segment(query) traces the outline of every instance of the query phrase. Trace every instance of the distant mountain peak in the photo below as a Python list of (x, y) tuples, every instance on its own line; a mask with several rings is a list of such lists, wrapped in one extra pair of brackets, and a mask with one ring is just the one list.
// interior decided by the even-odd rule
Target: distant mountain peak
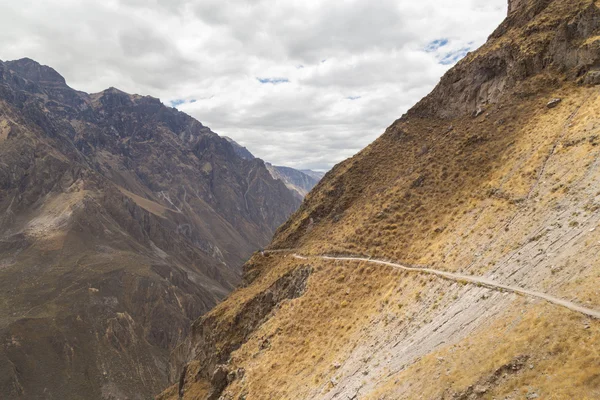
[[(305, 197), (320, 180), (324, 175), (310, 170), (302, 171), (289, 167), (272, 165), (271, 163), (265, 161), (265, 164), (272, 177), (281, 181), (292, 191), (297, 198), (302, 199)], [(238, 156), (248, 160), (252, 160), (256, 158), (247, 148), (241, 145), (231, 138), (226, 136), (222, 137), (230, 142)]]
[(285, 183), (288, 188), (297, 194), (299, 198), (303, 198), (317, 185), (321, 178), (316, 177), (312, 174), (308, 174), (302, 171), (288, 167), (280, 166), (276, 166), (266, 162), (266, 167), (274, 178), (280, 180)]
[(55, 84), (66, 85), (66, 79), (51, 67), (41, 64), (29, 58), (23, 58), (12, 61), (6, 61), (5, 64), (9, 69), (14, 71), (24, 78), (36, 83), (45, 84), (53, 83)]
[(115, 87), (112, 87), (112, 86), (102, 91), (101, 93), (106, 94), (126, 94), (129, 96), (127, 93)]

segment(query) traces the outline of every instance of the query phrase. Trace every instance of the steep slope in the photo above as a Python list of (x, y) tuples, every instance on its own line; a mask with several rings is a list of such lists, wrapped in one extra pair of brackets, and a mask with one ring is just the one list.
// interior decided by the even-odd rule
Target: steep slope
[[(325, 174), (309, 170), (300, 171), (289, 167), (271, 165), (268, 161), (265, 165), (273, 178), (282, 181), (292, 192), (298, 199), (302, 200), (318, 183)], [(256, 159), (255, 157), (247, 148), (242, 146), (229, 137), (225, 137), (232, 145), (236, 153), (241, 157), (248, 160)]]
[[(172, 386), (160, 398), (305, 399), (600, 399), (600, 322), (592, 317), (600, 312), (598, 247), (600, 242), (600, 117), (600, 21), (599, 3), (589, 0), (511, 0), (509, 15), (484, 46), (469, 55), (443, 77), (433, 92), (387, 129), (381, 137), (356, 156), (336, 166), (307, 197), (299, 210), (276, 233), (270, 252), (255, 255), (245, 266), (245, 285), (193, 325), (191, 336), (172, 354)], [(322, 254), (363, 256), (367, 261), (321, 258)], [(370, 262), (369, 258), (420, 268), (405, 270), (392, 265)], [(542, 293), (560, 301), (549, 302), (530, 293)]]
[(190, 323), (212, 307), (236, 286), (240, 280), (241, 266), (254, 250), (267, 244), (275, 230), (299, 204), (282, 183), (272, 179), (261, 160), (244, 160), (236, 155), (231, 145), (199, 122), (153, 98), (127, 94), (113, 88), (91, 95), (71, 89), (57, 72), (28, 59), (0, 63), (0, 337), (0, 397), (15, 399), (147, 399), (166, 385), (166, 365), (169, 351), (188, 333)]

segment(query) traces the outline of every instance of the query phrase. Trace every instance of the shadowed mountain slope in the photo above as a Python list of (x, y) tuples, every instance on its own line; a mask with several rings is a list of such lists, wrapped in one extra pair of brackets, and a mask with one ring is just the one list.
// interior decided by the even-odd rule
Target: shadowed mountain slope
[(273, 179), (261, 160), (245, 160), (237, 156), (230, 144), (197, 121), (154, 98), (127, 94), (113, 88), (91, 95), (71, 89), (56, 71), (28, 59), (0, 63), (0, 298), (0, 397), (14, 399), (147, 399), (165, 386), (167, 354), (188, 333), (190, 322), (210, 309), (240, 282), (241, 266), (253, 251), (267, 244), (275, 230), (300, 204), (282, 183)]
[[(513, 0), (507, 18), (480, 49), (468, 55), (443, 77), (436, 88), (365, 150), (333, 168), (305, 200), (302, 206), (277, 232), (270, 248), (276, 251), (256, 255), (245, 265), (244, 286), (194, 324), (190, 337), (172, 353), (171, 379), (174, 384), (160, 398), (303, 399), (592, 399), (600, 397), (600, 322), (576, 307), (564, 308), (561, 302), (600, 312), (598, 245), (600, 241), (600, 116), (600, 11), (598, 2), (587, 0)], [(323, 254), (353, 255), (417, 267), (408, 270), (366, 261), (322, 259)], [(546, 294), (551, 303), (529, 293)], [(502, 288), (523, 288), (517, 293)], [(432, 276), (423, 270), (441, 271)]]

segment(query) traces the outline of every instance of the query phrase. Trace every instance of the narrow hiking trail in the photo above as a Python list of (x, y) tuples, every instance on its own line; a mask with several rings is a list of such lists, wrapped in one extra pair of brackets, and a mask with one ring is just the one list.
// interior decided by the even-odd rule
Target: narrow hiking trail
[[(519, 287), (502, 284), (486, 278), (447, 272), (429, 268), (419, 267), (410, 267), (396, 263), (386, 261), (367, 258), (355, 257), (312, 256), (309, 257), (293, 254), (294, 258), (305, 260), (313, 258), (334, 261), (363, 262), (387, 266), (408, 271), (433, 275), (459, 282), (464, 282), (481, 286), (494, 290), (500, 290), (537, 298), (544, 300), (548, 302), (588, 316), (596, 319), (600, 319), (600, 311), (588, 308), (566, 300), (544, 293), (530, 290)], [(277, 251), (280, 252), (288, 251), (290, 250)]]

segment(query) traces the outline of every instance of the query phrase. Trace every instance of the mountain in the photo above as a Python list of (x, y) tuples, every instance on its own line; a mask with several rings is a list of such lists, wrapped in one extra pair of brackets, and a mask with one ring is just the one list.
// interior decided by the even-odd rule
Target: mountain
[(483, 47), (469, 54), (445, 75), (434, 90), (360, 153), (334, 167), (307, 197), (298, 211), (278, 230), (268, 251), (256, 255), (244, 266), (244, 284), (219, 305), (194, 323), (190, 336), (171, 354), (171, 385), (159, 399), (255, 399), (600, 399), (600, 294), (598, 290), (600, 227), (600, 79), (600, 10), (597, 2), (589, 0), (525, 0), (509, 2), (510, 13)]
[[(310, 170), (297, 170), (289, 167), (279, 166), (275, 166), (267, 162), (265, 164), (271, 175), (275, 179), (282, 181), (292, 192), (295, 196), (301, 200), (317, 185), (324, 175), (324, 173), (322, 173)], [(247, 148), (242, 146), (229, 137), (223, 137), (226, 139), (232, 144), (236, 153), (241, 157), (248, 160), (256, 159), (255, 157)]]
[(71, 89), (55, 70), (28, 59), (15, 61), (0, 62), (0, 352), (0, 397), (9, 399), (148, 399), (167, 384), (166, 367), (170, 350), (189, 332), (191, 322), (213, 307), (240, 282), (241, 266), (254, 251), (268, 243), (275, 229), (299, 206), (299, 202), (282, 183), (272, 178), (262, 161), (241, 159), (228, 142), (197, 121), (151, 97), (128, 94), (113, 88), (92, 95)]
[(318, 181), (320, 181), (325, 175), (325, 173), (323, 172), (311, 170), (301, 170), (299, 171), (309, 176)]
[(302, 200), (318, 183), (320, 179), (317, 179), (301, 171), (292, 168), (280, 166), (275, 166), (269, 163), (265, 163), (266, 166), (273, 178), (280, 180)]

